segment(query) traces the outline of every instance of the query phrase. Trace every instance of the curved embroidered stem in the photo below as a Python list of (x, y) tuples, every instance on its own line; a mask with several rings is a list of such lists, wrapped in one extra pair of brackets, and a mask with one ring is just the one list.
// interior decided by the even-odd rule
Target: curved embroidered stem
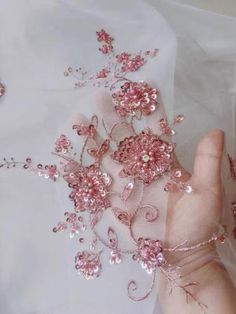
[(198, 249), (211, 244), (218, 240), (220, 240), (222, 243), (225, 239), (225, 231), (223, 234), (217, 235), (219, 236), (214, 235), (209, 239), (207, 240), (192, 246), (184, 247), (183, 246), (189, 241), (185, 240), (184, 242), (177, 246), (173, 248), (164, 248), (163, 251), (172, 252), (187, 252), (189, 251)]
[(155, 284), (156, 276), (156, 271), (154, 271), (152, 277), (153, 275), (152, 279), (151, 286), (144, 296), (140, 297), (134, 297), (136, 296), (132, 295), (131, 290), (133, 291), (137, 290), (138, 287), (136, 282), (133, 280), (128, 283), (127, 292), (130, 299), (134, 301), (142, 301), (146, 299), (152, 292)]

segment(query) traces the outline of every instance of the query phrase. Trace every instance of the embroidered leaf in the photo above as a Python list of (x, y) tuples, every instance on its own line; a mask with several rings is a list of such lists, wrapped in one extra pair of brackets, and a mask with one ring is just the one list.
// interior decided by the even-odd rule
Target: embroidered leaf
[(132, 216), (128, 213), (127, 212), (116, 207), (115, 207), (113, 208), (112, 209), (114, 214), (117, 219), (122, 223), (128, 226), (130, 226), (131, 222), (131, 220)]

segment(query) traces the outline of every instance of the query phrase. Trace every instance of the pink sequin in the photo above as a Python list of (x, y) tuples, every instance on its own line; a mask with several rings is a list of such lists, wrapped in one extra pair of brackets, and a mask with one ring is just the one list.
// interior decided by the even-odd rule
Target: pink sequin
[(83, 252), (78, 252), (75, 258), (75, 267), (80, 275), (84, 276), (87, 280), (96, 278), (100, 276), (102, 266), (101, 265), (100, 258), (99, 254), (97, 254), (87, 251), (81, 251)]
[(123, 86), (114, 93), (113, 92), (112, 98), (115, 105), (115, 108), (117, 112), (121, 117), (132, 116), (140, 114), (148, 115), (156, 110), (158, 106), (157, 98), (159, 93), (158, 90), (152, 87), (145, 82), (126, 82)]
[(93, 164), (87, 167), (81, 167), (73, 172), (69, 172), (64, 175), (65, 180), (68, 182), (70, 188), (72, 188), (72, 192), (70, 193), (70, 197), (74, 202), (76, 212), (85, 211), (93, 212), (99, 209), (105, 209), (110, 207), (110, 201), (107, 195), (111, 184), (111, 180), (110, 176), (106, 173), (101, 171), (99, 167)]
[(66, 153), (70, 150), (71, 146), (71, 142), (70, 141), (65, 135), (61, 135), (56, 141), (55, 146), (56, 144), (55, 149), (55, 151), (58, 152)]
[(96, 31), (97, 39), (98, 41), (102, 43), (102, 47), (99, 48), (99, 52), (100, 51), (104, 54), (108, 54), (112, 52), (113, 50), (113, 48), (112, 44), (113, 38), (103, 29), (97, 32)]
[(123, 175), (142, 180), (144, 183), (149, 184), (153, 181), (159, 178), (171, 169), (172, 159), (171, 154), (174, 148), (172, 143), (169, 143), (162, 140), (156, 135), (152, 133), (150, 129), (146, 129), (137, 135), (126, 138), (119, 143), (118, 148), (112, 155), (112, 158), (117, 161), (123, 165), (123, 169), (121, 173), (122, 177)]
[(133, 258), (138, 261), (145, 270), (149, 273), (151, 273), (157, 269), (157, 268), (162, 266), (166, 264), (166, 261), (162, 252), (163, 250), (162, 244), (159, 240), (155, 240), (147, 239), (140, 238), (138, 241), (138, 247), (137, 251), (134, 255)]

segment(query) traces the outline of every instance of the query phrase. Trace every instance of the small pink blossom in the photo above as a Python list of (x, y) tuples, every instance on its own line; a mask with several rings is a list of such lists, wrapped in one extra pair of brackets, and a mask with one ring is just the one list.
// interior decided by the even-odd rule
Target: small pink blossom
[(87, 280), (96, 278), (100, 276), (102, 266), (101, 265), (99, 254), (97, 254), (87, 251), (81, 251), (83, 252), (78, 252), (75, 258), (75, 267), (80, 275), (84, 276)]
[(159, 267), (160, 267), (166, 263), (165, 256), (164, 258), (163, 251), (163, 247), (161, 241), (141, 238), (138, 241), (138, 247), (137, 251), (134, 255), (133, 258), (138, 261), (141, 265), (148, 273), (152, 273), (154, 271)]
[(115, 108), (118, 114), (122, 117), (130, 116), (134, 116), (137, 114), (141, 114), (148, 115), (156, 110), (158, 106), (157, 98), (159, 93), (157, 89), (152, 87), (145, 82), (126, 82), (123, 86), (114, 93), (113, 92), (112, 98), (115, 105)]
[(118, 55), (116, 55), (117, 62), (120, 63), (124, 63), (124, 64), (128, 62), (131, 55), (125, 52), (122, 53)]
[(100, 71), (98, 73), (97, 71), (96, 78), (106, 78), (110, 72), (108, 69), (105, 68)]
[(62, 134), (56, 141), (55, 145), (55, 150), (56, 152), (60, 152), (67, 153), (71, 147), (71, 143), (69, 139), (64, 135)]
[(134, 72), (138, 70), (138, 69), (144, 65), (145, 61), (145, 59), (140, 55), (136, 55), (136, 56), (130, 59), (126, 62), (124, 64), (121, 69), (123, 73), (124, 72)]

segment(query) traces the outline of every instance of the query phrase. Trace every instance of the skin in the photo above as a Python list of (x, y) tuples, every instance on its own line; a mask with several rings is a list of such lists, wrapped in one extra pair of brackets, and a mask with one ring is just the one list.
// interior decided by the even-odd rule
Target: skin
[[(196, 151), (193, 174), (189, 174), (175, 159), (174, 167), (182, 169), (183, 175), (181, 179), (190, 183), (195, 190), (189, 194), (177, 192), (168, 193), (167, 203), (167, 216), (165, 246), (174, 247), (187, 239), (190, 245), (200, 243), (211, 238), (213, 233), (218, 231), (222, 210), (222, 199), (221, 166), (224, 144), (224, 133), (220, 130), (212, 130), (201, 139)], [(183, 253), (176, 252), (167, 257), (170, 264), (178, 266), (180, 261), (185, 265), (181, 269), (182, 276), (180, 286), (192, 282), (197, 282), (200, 284), (187, 287), (191, 294), (201, 303), (206, 305), (205, 314), (236, 314), (236, 290), (226, 270), (220, 262), (215, 247), (211, 245), (191, 252)], [(175, 288), (170, 295), (170, 287), (165, 275), (161, 275), (159, 281), (159, 300), (162, 306), (164, 314), (189, 314), (202, 313), (199, 304), (190, 295), (188, 304), (183, 289)], [(100, 94), (97, 98), (97, 103), (99, 110), (105, 121), (109, 130), (119, 121), (109, 96)], [(104, 157), (102, 165), (114, 178), (113, 189), (119, 191), (123, 188), (125, 179), (120, 180), (117, 175), (121, 169), (119, 165), (115, 164), (109, 157)], [(157, 205), (157, 187), (153, 183), (145, 192), (146, 203)], [(145, 121), (148, 127), (158, 134), (157, 122), (160, 118), (159, 112), (149, 116)], [(117, 141), (133, 133), (124, 125), (116, 130), (112, 136)], [(95, 139), (88, 142), (88, 147), (101, 144), (102, 140), (99, 134)], [(83, 115), (78, 115), (76, 123), (89, 123)], [(132, 196), (126, 206), (135, 208), (136, 200)], [(142, 230), (143, 226), (139, 226), (139, 233), (146, 235), (147, 229)], [(157, 236), (157, 228), (154, 223), (154, 229), (151, 236)]]
[[(171, 194), (168, 201), (168, 205), (167, 228), (166, 237), (171, 246), (173, 246), (188, 238), (190, 243), (198, 243), (208, 239), (217, 227), (213, 222), (219, 222), (221, 216), (222, 206), (221, 166), (224, 143), (224, 133), (220, 130), (213, 130), (206, 134), (199, 143), (196, 153), (193, 174), (191, 175), (185, 172), (185, 176), (193, 186), (195, 191), (189, 195), (180, 195)], [(189, 282), (194, 281), (199, 283), (199, 286), (191, 288), (191, 291), (199, 300), (207, 306), (206, 314), (220, 314), (224, 313), (231, 314), (236, 314), (236, 290), (226, 270), (220, 262), (214, 247), (207, 247), (204, 251), (200, 250), (194, 253), (192, 259), (187, 252), (185, 259), (190, 262), (187, 267), (186, 273), (183, 277), (183, 282)], [(169, 288), (165, 278), (163, 276), (160, 285), (160, 300), (165, 314), (179, 313), (183, 314), (187, 313), (196, 314), (201, 312), (196, 303), (190, 299), (187, 305), (184, 293), (179, 289), (175, 289), (169, 297)]]

